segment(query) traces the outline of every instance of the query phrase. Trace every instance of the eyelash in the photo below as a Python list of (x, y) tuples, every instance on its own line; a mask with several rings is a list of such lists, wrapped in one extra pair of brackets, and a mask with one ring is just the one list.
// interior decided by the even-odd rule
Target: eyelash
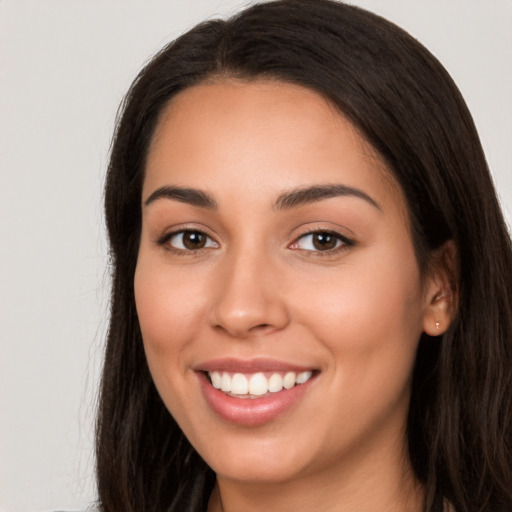
[[(202, 251), (217, 247), (218, 245), (208, 234), (203, 231), (196, 229), (182, 229), (167, 234), (163, 236), (157, 240), (157, 245), (164, 247), (167, 250), (179, 254), (191, 254), (196, 255)], [(213, 244), (208, 246), (200, 247), (195, 249), (174, 247), (170, 242), (173, 238), (186, 234), (194, 234), (206, 237), (206, 244), (213, 242)]]
[(304, 240), (308, 237), (314, 237), (320, 235), (332, 237), (336, 240), (336, 245), (332, 248), (324, 250), (316, 250), (296, 248), (295, 250), (301, 250), (308, 253), (308, 256), (315, 257), (320, 257), (331, 256), (347, 249), (355, 245), (355, 241), (335, 231), (322, 229), (317, 229), (315, 230), (306, 232), (298, 237), (296, 239), (290, 246), (292, 248), (300, 242), (298, 241)]
[[(312, 257), (322, 257), (332, 255), (347, 249), (355, 245), (355, 241), (348, 238), (335, 231), (319, 229), (300, 234), (289, 247), (294, 250), (300, 250)], [(204, 250), (208, 250), (219, 246), (206, 232), (196, 229), (183, 229), (165, 235), (157, 240), (157, 245), (164, 247), (168, 251), (183, 255), (188, 254), (193, 255), (197, 255)], [(325, 250), (303, 249), (299, 247), (293, 247), (298, 245), (301, 240), (305, 240), (308, 237), (312, 237), (322, 235), (336, 238), (336, 243), (335, 247)], [(206, 244), (210, 245), (195, 249), (175, 247), (169, 243), (173, 238), (187, 233), (203, 236), (207, 238)]]

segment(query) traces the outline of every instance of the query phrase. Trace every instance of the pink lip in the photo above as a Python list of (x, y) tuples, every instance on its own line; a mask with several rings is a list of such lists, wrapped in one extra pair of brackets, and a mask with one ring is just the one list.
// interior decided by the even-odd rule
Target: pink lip
[(216, 414), (226, 421), (243, 426), (257, 426), (271, 421), (282, 415), (294, 406), (307, 392), (317, 375), (315, 375), (304, 384), (297, 385), (290, 389), (256, 398), (236, 398), (214, 388), (206, 375), (206, 371), (221, 371), (247, 373), (281, 371), (292, 371), (299, 372), (308, 370), (309, 368), (291, 365), (283, 362), (268, 360), (261, 360), (244, 361), (232, 359), (218, 359), (200, 365), (195, 370), (198, 377), (203, 395), (207, 403)]
[(209, 371), (222, 371), (235, 373), (278, 372), (294, 372), (298, 373), (309, 370), (314, 370), (310, 367), (291, 364), (287, 362), (276, 360), (259, 358), (255, 359), (220, 358), (218, 359), (210, 360), (204, 363), (196, 365), (193, 369), (196, 371), (208, 372)]

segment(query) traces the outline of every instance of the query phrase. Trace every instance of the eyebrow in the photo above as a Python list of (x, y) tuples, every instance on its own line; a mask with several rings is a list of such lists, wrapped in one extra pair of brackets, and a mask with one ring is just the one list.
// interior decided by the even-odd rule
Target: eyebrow
[(191, 188), (185, 188), (174, 186), (162, 186), (154, 191), (145, 201), (143, 205), (147, 206), (156, 201), (164, 198), (173, 200), (204, 208), (213, 210), (217, 209), (217, 204), (214, 198), (205, 192)]
[(274, 205), (274, 209), (285, 210), (313, 203), (322, 200), (334, 197), (347, 196), (357, 197), (367, 202), (382, 212), (380, 205), (371, 197), (360, 189), (355, 188), (340, 184), (327, 184), (325, 185), (316, 185), (302, 188), (298, 188), (281, 194), (277, 199)]
[[(364, 200), (377, 209), (381, 210), (380, 205), (372, 198), (367, 194), (359, 189), (340, 184), (327, 184), (299, 188), (280, 194), (274, 204), (274, 209), (281, 210), (285, 210), (294, 208), (330, 198), (348, 196), (356, 197)], [(192, 188), (185, 188), (174, 186), (162, 186), (154, 191), (145, 201), (144, 204), (146, 206), (160, 199), (169, 199), (212, 210), (216, 210), (218, 206), (214, 198), (206, 192)]]

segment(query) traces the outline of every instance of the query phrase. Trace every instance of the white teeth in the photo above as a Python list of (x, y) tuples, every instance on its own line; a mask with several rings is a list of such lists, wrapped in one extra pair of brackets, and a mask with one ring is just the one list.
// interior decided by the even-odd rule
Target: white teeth
[(268, 380), (268, 391), (271, 392), (278, 392), (282, 390), (283, 386), (283, 379), (281, 375), (280, 374), (274, 373)]
[(297, 375), (296, 382), (298, 384), (302, 384), (306, 382), (311, 378), (312, 374), (312, 372), (310, 371), (306, 371)]
[(243, 395), (260, 396), (281, 391), (283, 389), (290, 389), (297, 385), (303, 384), (309, 380), (312, 376), (312, 371), (305, 371), (298, 374), (294, 372), (287, 372), (286, 374), (272, 373), (268, 379), (264, 373), (260, 372), (253, 374), (245, 374), (239, 373), (231, 374), (227, 372), (212, 371), (208, 373), (213, 387), (234, 395)]
[(248, 387), (249, 394), (258, 396), (266, 394), (268, 391), (268, 382), (266, 378), (263, 373), (256, 373), (251, 376)]
[(283, 380), (283, 387), (286, 389), (291, 389), (295, 384), (296, 378), (296, 374), (292, 372), (288, 372), (285, 376)]
[(228, 373), (224, 373), (222, 374), (221, 385), (221, 390), (225, 392), (230, 392), (231, 390), (231, 378)]
[(237, 373), (232, 376), (231, 382), (231, 393), (239, 395), (247, 394), (249, 389), (248, 386), (248, 381), (244, 374)]
[(216, 372), (211, 372), (210, 376), (212, 383), (213, 387), (215, 387), (217, 389), (221, 389), (222, 385), (222, 377), (220, 373), (215, 371)]

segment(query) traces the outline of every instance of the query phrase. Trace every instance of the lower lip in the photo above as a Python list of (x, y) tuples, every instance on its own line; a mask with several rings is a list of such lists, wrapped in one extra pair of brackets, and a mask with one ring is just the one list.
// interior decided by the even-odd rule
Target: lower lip
[(259, 398), (236, 398), (228, 395), (212, 386), (205, 373), (198, 371), (198, 376), (200, 381), (203, 394), (211, 409), (220, 417), (230, 422), (245, 426), (257, 426), (271, 421), (282, 415), (301, 399), (307, 391), (310, 386), (311, 381), (315, 380), (315, 375), (305, 383), (295, 386), (288, 390), (284, 389), (280, 392), (272, 393), (266, 396)]

